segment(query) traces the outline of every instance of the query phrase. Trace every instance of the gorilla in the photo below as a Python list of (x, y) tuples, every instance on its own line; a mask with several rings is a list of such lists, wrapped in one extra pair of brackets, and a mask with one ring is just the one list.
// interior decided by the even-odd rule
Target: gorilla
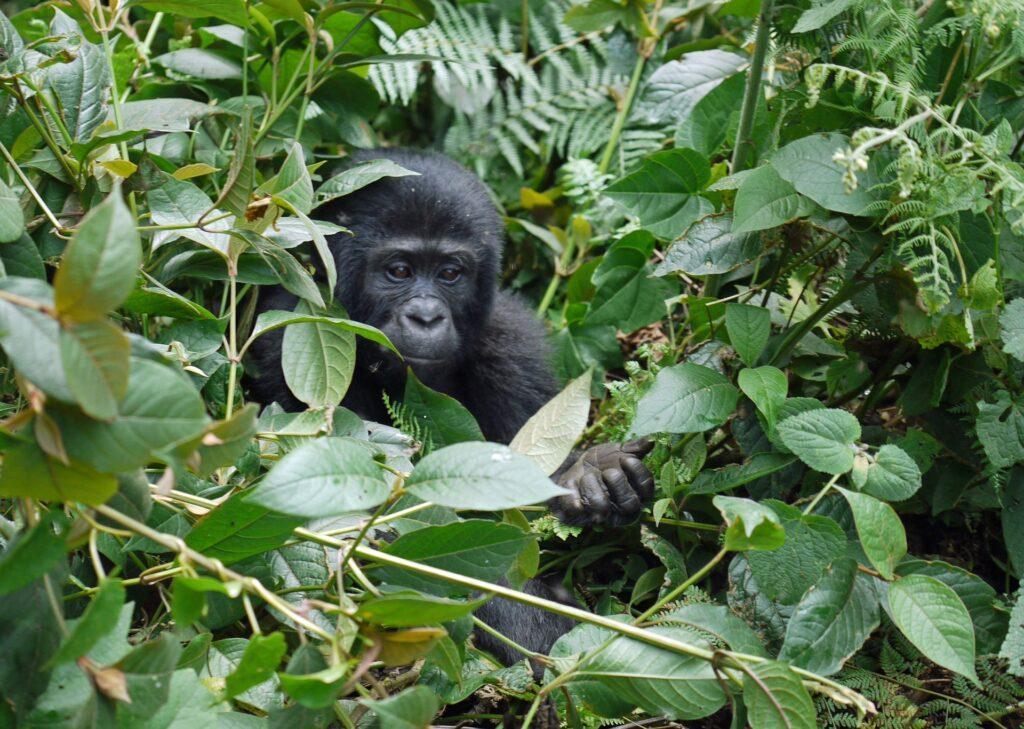
[[(456, 398), (475, 416), (486, 439), (508, 444), (527, 419), (559, 391), (546, 353), (544, 325), (514, 296), (498, 289), (504, 224), (482, 181), (450, 159), (435, 153), (395, 149), (358, 152), (351, 157), (355, 163), (384, 157), (419, 175), (384, 178), (317, 209), (315, 217), (335, 222), (352, 232), (335, 234), (328, 242), (338, 270), (335, 297), (353, 319), (381, 328), (402, 354), (404, 362), (382, 347), (359, 337), (354, 377), (342, 404), (367, 420), (388, 422), (382, 394), (401, 399), (407, 365), (425, 385)], [(635, 520), (653, 493), (653, 477), (641, 461), (651, 447), (645, 440), (623, 444), (604, 444), (571, 456), (552, 478), (570, 493), (553, 500), (549, 507), (564, 524), (622, 526)], [(573, 624), (567, 618), (496, 598), (477, 611), (482, 620), (528, 649), (543, 653)], [(265, 405), (275, 401), (290, 411), (305, 408), (287, 389), (280, 363), (283, 334), (280, 330), (256, 341), (251, 355), (258, 372), (249, 382), (252, 398)], [(280, 287), (262, 290), (259, 310), (292, 309), (297, 299)], [(488, 636), (480, 634), (478, 642), (508, 664), (522, 656)], [(526, 585), (526, 591), (565, 601), (556, 589), (536, 580)]]

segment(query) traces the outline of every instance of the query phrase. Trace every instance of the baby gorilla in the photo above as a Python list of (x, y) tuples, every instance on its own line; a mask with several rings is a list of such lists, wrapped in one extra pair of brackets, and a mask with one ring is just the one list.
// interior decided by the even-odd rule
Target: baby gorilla
[[(353, 319), (381, 328), (403, 355), (404, 362), (379, 345), (359, 339), (354, 378), (342, 404), (367, 420), (388, 422), (381, 392), (400, 399), (408, 365), (427, 386), (456, 398), (475, 416), (486, 439), (508, 443), (529, 417), (558, 391), (547, 358), (543, 325), (513, 295), (497, 290), (504, 225), (484, 185), (472, 174), (445, 156), (408, 150), (375, 150), (354, 155), (355, 162), (386, 158), (419, 175), (381, 179), (318, 210), (315, 217), (344, 225), (352, 234), (337, 234), (328, 241), (339, 272), (335, 296)], [(601, 445), (570, 457), (553, 478), (571, 493), (551, 501), (550, 508), (563, 522), (575, 525), (621, 525), (634, 521), (653, 492), (653, 478), (641, 461), (651, 446), (646, 442)], [(544, 652), (568, 626), (555, 616), (492, 600), (480, 614), (481, 618), (533, 650)], [(276, 401), (291, 411), (304, 407), (288, 392), (281, 368), (281, 332), (260, 339), (252, 354), (260, 374), (250, 382), (253, 397), (262, 404)], [(279, 287), (263, 292), (259, 309), (292, 309), (296, 298)], [(492, 647), (502, 658), (511, 659), (507, 648), (500, 644)], [(543, 592), (542, 586), (533, 583), (528, 590)]]

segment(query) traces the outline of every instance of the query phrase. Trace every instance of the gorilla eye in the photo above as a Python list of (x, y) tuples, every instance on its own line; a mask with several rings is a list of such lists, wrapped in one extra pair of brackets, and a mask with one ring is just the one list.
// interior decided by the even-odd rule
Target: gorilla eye
[(412, 269), (407, 264), (398, 263), (389, 266), (386, 271), (389, 278), (396, 281), (405, 280), (411, 277), (412, 273)]
[(461, 269), (453, 266), (446, 266), (439, 271), (439, 276), (444, 282), (452, 283), (456, 281), (461, 277), (462, 273)]

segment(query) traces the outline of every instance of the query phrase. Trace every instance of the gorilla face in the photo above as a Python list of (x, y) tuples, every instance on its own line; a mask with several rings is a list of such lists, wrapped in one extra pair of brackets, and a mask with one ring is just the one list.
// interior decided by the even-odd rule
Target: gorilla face
[(435, 375), (457, 363), (472, 326), (470, 319), (478, 269), (471, 246), (458, 241), (446, 239), (430, 241), (412, 236), (405, 236), (380, 242), (367, 254), (361, 303), (369, 323), (381, 329), (389, 337), (418, 376), (436, 380)]

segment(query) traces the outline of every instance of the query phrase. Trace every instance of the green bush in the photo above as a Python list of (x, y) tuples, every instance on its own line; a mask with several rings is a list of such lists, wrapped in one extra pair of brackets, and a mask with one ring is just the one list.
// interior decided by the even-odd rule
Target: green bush
[[(652, 718), (737, 726), (1018, 726), (1024, 704), (1024, 332), (1024, 6), (1017, 0), (656, 0), (391, 1), (245, 0), (5, 3), (0, 19), (0, 454), (0, 723), (6, 726), (347, 726), (562, 722), (587, 727)], [(563, 392), (507, 446), (479, 442), (479, 429), (460, 404), (411, 379), (404, 400), (386, 402), (395, 427), (368, 425), (341, 405), (352, 369), (303, 370), (300, 414), (247, 404), (242, 379), (252, 341), (281, 327), (325, 360), (351, 357), (358, 336), (389, 345), (381, 331), (347, 318), (312, 275), (336, 276), (325, 239), (339, 227), (315, 218), (317, 205), (406, 170), (381, 159), (336, 173), (347, 150), (395, 144), (441, 148), (489, 182), (508, 222), (505, 283), (533, 302), (548, 325)], [(555, 450), (649, 435), (658, 494), (640, 524), (617, 531), (567, 528), (545, 513)], [(539, 683), (525, 662), (506, 668), (473, 646), (474, 609), (496, 594), (570, 616), (580, 623), (554, 645)], [(537, 573), (562, 577), (582, 607), (545, 601), (518, 589)], [(279, 284), (303, 299), (296, 311), (255, 313), (258, 287)]]

